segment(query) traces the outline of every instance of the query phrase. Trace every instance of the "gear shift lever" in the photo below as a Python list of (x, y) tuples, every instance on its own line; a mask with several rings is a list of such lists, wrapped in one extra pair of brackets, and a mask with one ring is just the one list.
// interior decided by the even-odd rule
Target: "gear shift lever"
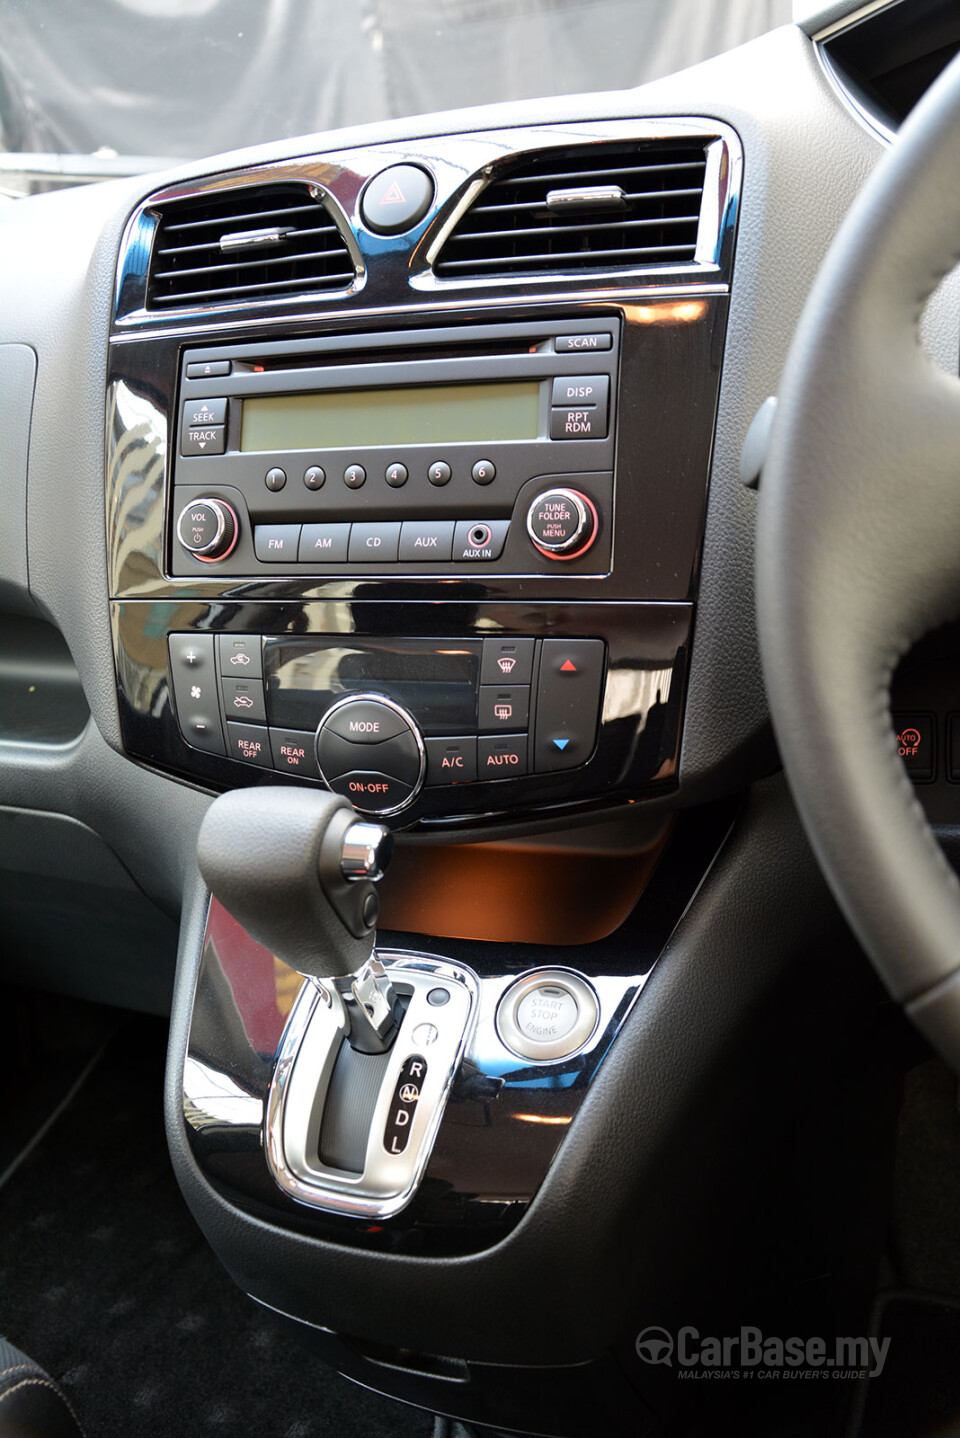
[(396, 1024), (396, 997), (381, 964), (372, 955), (379, 906), (376, 888), (392, 852), (393, 836), (384, 826), (361, 818), (344, 798), (327, 793), (277, 787), (229, 791), (215, 800), (202, 822), (198, 843), (198, 864), (209, 889), (253, 937), (299, 972), (316, 978), (336, 980), (351, 1019), (351, 1043), (363, 1052), (382, 1052), (392, 1039)]

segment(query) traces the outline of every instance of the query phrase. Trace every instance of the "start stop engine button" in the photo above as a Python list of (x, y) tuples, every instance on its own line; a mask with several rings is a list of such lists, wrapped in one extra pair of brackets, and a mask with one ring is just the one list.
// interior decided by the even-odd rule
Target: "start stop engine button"
[(599, 1006), (594, 990), (582, 976), (571, 971), (543, 969), (527, 974), (508, 988), (499, 1004), (496, 1022), (500, 1038), (511, 1051), (528, 1060), (546, 1062), (567, 1058), (583, 1047), (595, 1033), (599, 1017)]
[(544, 984), (529, 992), (518, 1006), (516, 1013), (516, 1025), (526, 1039), (542, 1042), (565, 1038), (574, 1027), (579, 1016), (579, 1008), (575, 997), (568, 989), (555, 985)]

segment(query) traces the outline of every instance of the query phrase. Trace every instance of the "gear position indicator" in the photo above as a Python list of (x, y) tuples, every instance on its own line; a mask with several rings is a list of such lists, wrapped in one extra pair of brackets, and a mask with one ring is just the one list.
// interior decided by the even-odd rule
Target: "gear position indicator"
[(405, 1061), (401, 1069), (391, 1104), (384, 1135), (384, 1147), (389, 1154), (402, 1154), (406, 1149), (414, 1117), (427, 1070), (426, 1060), (418, 1055), (413, 1055)]

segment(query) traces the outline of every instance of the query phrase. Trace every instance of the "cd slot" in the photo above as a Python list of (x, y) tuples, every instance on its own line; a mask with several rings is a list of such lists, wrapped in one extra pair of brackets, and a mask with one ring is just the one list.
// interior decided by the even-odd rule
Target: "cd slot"
[(352, 364), (363, 365), (431, 360), (516, 356), (550, 352), (552, 345), (552, 334), (469, 342), (414, 345), (364, 350), (353, 355), (340, 351), (313, 352), (292, 356), (275, 355), (234, 362), (234, 373), (280, 373), (333, 366), (340, 368)]

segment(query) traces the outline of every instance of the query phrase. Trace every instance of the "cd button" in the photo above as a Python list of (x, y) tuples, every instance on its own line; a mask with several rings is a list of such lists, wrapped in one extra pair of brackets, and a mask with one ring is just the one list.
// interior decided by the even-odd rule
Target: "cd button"
[(351, 562), (397, 562), (401, 527), (399, 522), (382, 522), (382, 523), (353, 524), (349, 545), (349, 558)]

